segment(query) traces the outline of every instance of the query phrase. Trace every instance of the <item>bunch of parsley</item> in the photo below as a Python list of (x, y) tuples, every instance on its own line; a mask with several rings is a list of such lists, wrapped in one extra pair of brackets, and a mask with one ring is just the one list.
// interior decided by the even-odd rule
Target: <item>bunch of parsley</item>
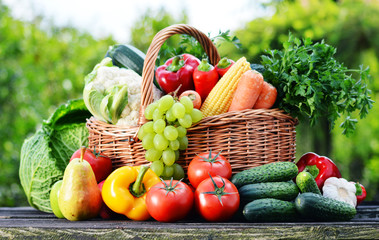
[(372, 107), (373, 101), (370, 96), (371, 91), (367, 87), (366, 82), (369, 78), (369, 68), (363, 69), (362, 65), (359, 69), (348, 69), (333, 57), (337, 50), (323, 41), (313, 44), (310, 39), (300, 40), (289, 33), (289, 40), (283, 44), (284, 50), (268, 50), (262, 57), (262, 64), (265, 68), (264, 79), (273, 84), (278, 90), (278, 96), (276, 105), (287, 112), (294, 117), (301, 119), (308, 118), (311, 125), (314, 125), (320, 117), (326, 117), (330, 124), (330, 130), (334, 127), (336, 120), (340, 117), (345, 117), (344, 121), (340, 126), (343, 130), (343, 134), (350, 135), (355, 129), (357, 119), (352, 118), (352, 113), (358, 110), (360, 118), (364, 118)]

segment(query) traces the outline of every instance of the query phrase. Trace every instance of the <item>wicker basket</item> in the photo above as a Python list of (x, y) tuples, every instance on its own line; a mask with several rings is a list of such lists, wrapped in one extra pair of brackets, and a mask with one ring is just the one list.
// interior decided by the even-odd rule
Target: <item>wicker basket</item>
[[(212, 150), (218, 151), (222, 150), (222, 154), (230, 161), (234, 173), (253, 167), (277, 161), (291, 161), (295, 160), (296, 138), (295, 127), (298, 121), (279, 109), (262, 109), (256, 110), (250, 109), (245, 111), (230, 112), (215, 116), (207, 117), (188, 130), (187, 135), (189, 141), (188, 148), (180, 156), (178, 163), (182, 165), (185, 170), (196, 153)], [(148, 50), (144, 64), (142, 79), (141, 102), (139, 126), (133, 127), (123, 127), (110, 124), (97, 120), (93, 117), (87, 120), (87, 127), (89, 131), (89, 147), (99, 150), (112, 159), (114, 168), (126, 165), (140, 165), (148, 163), (144, 157), (145, 152), (140, 141), (136, 137), (139, 127), (146, 121), (143, 114), (145, 109), (152, 101), (152, 90), (155, 62), (162, 44), (171, 36), (175, 34), (187, 34), (196, 38), (203, 47), (213, 65), (217, 64), (220, 58), (216, 48), (211, 41), (205, 34), (190, 26), (182, 24), (178, 24), (163, 29), (155, 36)]]

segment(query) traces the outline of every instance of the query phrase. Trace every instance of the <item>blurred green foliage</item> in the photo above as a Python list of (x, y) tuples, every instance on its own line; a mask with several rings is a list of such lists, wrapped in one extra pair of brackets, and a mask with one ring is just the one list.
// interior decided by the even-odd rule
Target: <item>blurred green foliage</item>
[[(42, 19), (38, 18), (31, 22), (22, 22), (11, 17), (10, 10), (0, 2), (0, 103), (0, 167), (2, 171), (0, 178), (0, 206), (28, 205), (18, 179), (19, 153), (24, 139), (34, 133), (44, 119), (47, 119), (56, 107), (68, 99), (80, 98), (82, 96), (83, 78), (104, 55), (110, 45), (116, 42), (111, 38), (96, 40), (89, 34), (81, 32), (73, 28), (58, 28), (51, 26), (42, 30)], [(293, 0), (289, 1), (272, 1), (265, 6), (273, 9), (274, 15), (248, 21), (243, 28), (233, 32), (240, 40), (243, 49), (238, 51), (232, 43), (219, 46), (220, 54), (235, 59), (245, 55), (251, 63), (258, 63), (265, 49), (281, 49), (283, 41), (287, 39), (289, 30), (295, 37), (309, 37), (315, 42), (323, 39), (337, 48), (337, 58), (350, 68), (358, 68), (360, 64), (370, 66), (372, 78), (369, 86), (373, 91), (373, 99), (378, 102), (379, 80), (379, 29), (376, 25), (379, 21), (379, 5), (376, 1), (350, 0), (338, 1)], [(337, 164), (341, 170), (343, 177), (360, 182), (366, 186), (368, 191), (368, 200), (379, 200), (379, 137), (379, 110), (375, 103), (367, 118), (359, 121), (356, 132), (350, 137), (343, 136), (339, 128), (329, 131), (327, 122), (320, 121), (320, 125), (310, 128), (308, 123), (302, 122), (297, 128), (297, 157), (306, 152), (311, 151), (330, 156)], [(179, 19), (174, 18), (165, 9), (155, 12), (149, 10), (134, 23), (131, 32), (131, 44), (145, 52), (155, 34), (164, 27), (177, 23), (188, 23), (188, 18), (185, 10)], [(166, 43), (171, 46), (179, 46), (179, 36), (174, 36)]]
[(41, 21), (40, 17), (29, 23), (21, 22), (11, 17), (9, 9), (0, 2), (0, 120), (0, 167), (1, 171), (0, 178), (0, 206), (27, 205), (26, 199), (19, 183), (18, 171), (21, 146), (25, 138), (33, 134), (43, 121), (49, 117), (56, 107), (70, 99), (81, 98), (83, 87), (83, 78), (105, 54), (109, 45), (114, 43), (114, 39), (95, 40), (89, 33), (82, 33), (72, 28), (62, 28), (50, 27), (46, 30), (41, 30)]
[[(134, 22), (133, 26), (130, 31), (131, 31), (131, 44), (146, 53), (154, 36), (158, 32), (164, 28), (174, 24), (179, 24), (181, 23), (186, 24), (188, 21), (188, 17), (186, 11), (182, 9), (182, 13), (178, 19), (174, 18), (168, 11), (162, 8), (157, 11), (153, 11), (152, 9), (148, 8), (138, 21)], [(179, 35), (174, 35), (166, 41), (169, 45), (174, 46), (178, 46), (179, 39)]]

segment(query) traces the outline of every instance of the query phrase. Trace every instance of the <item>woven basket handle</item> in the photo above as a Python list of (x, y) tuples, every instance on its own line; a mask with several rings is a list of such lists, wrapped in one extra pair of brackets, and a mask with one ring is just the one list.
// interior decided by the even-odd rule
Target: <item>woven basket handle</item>
[(141, 100), (140, 115), (139, 124), (141, 125), (146, 121), (144, 117), (144, 112), (147, 106), (152, 103), (153, 99), (152, 89), (154, 76), (155, 64), (160, 48), (169, 37), (176, 34), (186, 34), (194, 37), (201, 45), (204, 49), (209, 58), (211, 64), (216, 65), (220, 59), (217, 49), (210, 39), (203, 33), (195, 28), (185, 24), (176, 24), (163, 29), (156, 34), (153, 39), (148, 49), (144, 63), (142, 75)]

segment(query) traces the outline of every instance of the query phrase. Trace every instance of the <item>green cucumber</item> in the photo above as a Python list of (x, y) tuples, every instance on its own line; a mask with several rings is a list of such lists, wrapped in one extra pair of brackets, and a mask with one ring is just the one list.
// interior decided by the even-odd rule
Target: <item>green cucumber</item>
[(238, 188), (242, 186), (247, 184), (267, 182), (283, 182), (288, 181), (296, 177), (297, 173), (298, 173), (298, 169), (295, 163), (291, 162), (276, 162), (267, 164), (256, 167), (246, 170), (240, 172), (233, 175), (232, 180), (233, 184)]
[(299, 193), (299, 190), (296, 184), (292, 180), (287, 182), (272, 182), (262, 183), (248, 184), (243, 186), (238, 190), (240, 195), (241, 200), (248, 202), (258, 199), (267, 198), (273, 198), (281, 200), (292, 200), (296, 198)]
[(313, 176), (308, 172), (303, 171), (298, 174), (296, 178), (296, 183), (301, 193), (310, 192), (321, 195), (321, 193)]
[(116, 45), (110, 47), (106, 54), (106, 57), (108, 57), (112, 58), (112, 64), (121, 68), (125, 68), (130, 69), (134, 71), (140, 75), (142, 75), (143, 66), (145, 58), (146, 57), (144, 53), (138, 49), (133, 46), (129, 45), (116, 44)]
[[(144, 61), (146, 56), (142, 51), (131, 45), (125, 44), (117, 44), (115, 45), (110, 47), (105, 56), (106, 57), (110, 57), (114, 66), (117, 66), (121, 68), (125, 68), (130, 69), (134, 71), (141, 76), (143, 71)], [(154, 76), (154, 81), (153, 79), (154, 84), (157, 88), (161, 90), (161, 89), (155, 78), (155, 73)]]
[(349, 204), (348, 203), (325, 197), (321, 195), (313, 193), (308, 192), (299, 195), (295, 200), (295, 206), (297, 210), (303, 217), (317, 220), (326, 221), (348, 221), (352, 219), (356, 214), (356, 208)]
[(265, 198), (263, 199), (258, 199), (251, 202), (246, 205), (243, 210), (243, 214), (245, 218), (249, 221), (254, 222), (268, 222), (287, 221), (291, 221), (299, 219), (298, 213), (297, 213), (295, 205), (293, 202), (286, 201), (270, 198)]

